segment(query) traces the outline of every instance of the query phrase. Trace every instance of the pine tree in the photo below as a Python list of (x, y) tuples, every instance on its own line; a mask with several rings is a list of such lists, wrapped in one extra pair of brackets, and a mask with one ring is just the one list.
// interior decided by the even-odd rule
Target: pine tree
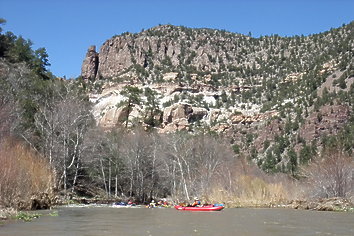
[(132, 86), (128, 85), (123, 88), (123, 90), (119, 93), (127, 99), (126, 101), (119, 105), (123, 105), (126, 106), (127, 110), (126, 115), (127, 113), (126, 119), (126, 123), (125, 127), (129, 126), (128, 125), (129, 116), (131, 112), (134, 105), (134, 104), (139, 105), (141, 101), (141, 99), (140, 95), (142, 92), (139, 88)]
[(289, 157), (288, 166), (288, 171), (292, 174), (290, 175), (295, 176), (297, 171), (298, 167), (297, 155), (294, 149), (293, 148), (290, 148), (289, 152), (288, 150), (288, 159)]

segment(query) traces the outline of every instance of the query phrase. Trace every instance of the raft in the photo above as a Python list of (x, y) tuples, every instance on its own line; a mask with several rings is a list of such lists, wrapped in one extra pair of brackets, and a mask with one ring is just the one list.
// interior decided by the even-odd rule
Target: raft
[(191, 211), (220, 211), (225, 208), (223, 207), (225, 206), (216, 206), (212, 205), (196, 207), (190, 207), (186, 206), (188, 207), (177, 205), (173, 207), (176, 207), (174, 208), (178, 210)]

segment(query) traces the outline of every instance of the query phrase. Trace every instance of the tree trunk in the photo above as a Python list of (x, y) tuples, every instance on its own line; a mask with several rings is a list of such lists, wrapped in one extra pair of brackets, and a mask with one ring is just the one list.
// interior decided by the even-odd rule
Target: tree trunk
[(111, 176), (112, 178), (111, 173), (111, 160), (110, 159), (108, 160), (109, 162), (108, 161), (109, 166), (108, 175), (109, 173), (108, 180), (108, 196), (111, 197)]
[(115, 180), (115, 198), (119, 197), (118, 196), (118, 176), (116, 173)]
[(79, 165), (80, 163), (78, 158), (76, 165), (75, 173), (72, 186), (72, 192), (74, 192), (74, 189), (77, 181), (78, 175)]
[(67, 190), (67, 175), (66, 156), (67, 151), (66, 150), (66, 139), (65, 141), (66, 134), (64, 130), (63, 146), (63, 175), (64, 179), (63, 180), (65, 194)]
[(107, 185), (105, 175), (103, 164), (102, 158), (100, 158), (101, 172), (102, 176), (105, 189), (106, 194), (108, 194)]

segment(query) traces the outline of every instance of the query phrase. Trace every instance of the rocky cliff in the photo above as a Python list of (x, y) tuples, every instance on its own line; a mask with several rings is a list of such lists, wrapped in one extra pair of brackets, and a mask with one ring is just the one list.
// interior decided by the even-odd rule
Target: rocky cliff
[(137, 34), (132, 34), (128, 33), (114, 37), (108, 40), (101, 46), (98, 58), (99, 64), (97, 72), (90, 69), (95, 66), (92, 59), (96, 54), (90, 46), (82, 68), (82, 76), (85, 78), (110, 78), (117, 77), (123, 74), (134, 66), (141, 69), (152, 70), (165, 66), (169, 69), (176, 68), (180, 66), (188, 66), (193, 67), (199, 71), (209, 71), (213, 70), (218, 71), (222, 70), (224, 65), (239, 65), (237, 57), (242, 48), (240, 39), (249, 41), (249, 37), (217, 30), (203, 29), (191, 29), (183, 27), (177, 27), (169, 25), (162, 25)]

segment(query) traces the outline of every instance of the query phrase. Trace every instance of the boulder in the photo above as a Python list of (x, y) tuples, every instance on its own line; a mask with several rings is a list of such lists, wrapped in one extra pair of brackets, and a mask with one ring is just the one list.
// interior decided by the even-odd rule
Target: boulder
[(170, 73), (165, 73), (163, 76), (163, 80), (166, 81), (174, 81), (176, 80), (178, 76), (178, 72), (168, 72)]
[(174, 104), (171, 106), (164, 109), (163, 114), (163, 123), (166, 124), (170, 123), (178, 119), (184, 118), (188, 119), (188, 115), (193, 112), (193, 109), (191, 105), (187, 104), (182, 104), (178, 103), (180, 104)]
[(218, 119), (221, 113), (221, 110), (217, 109), (213, 109), (215, 110), (211, 110), (209, 116), (209, 120), (210, 124), (211, 124), (215, 123)]
[(226, 130), (230, 129), (230, 125), (226, 124), (218, 124), (214, 126), (210, 129), (213, 131), (217, 133), (222, 133), (226, 132)]
[(40, 193), (42, 194), (35, 195), (31, 197), (31, 204), (30, 209), (33, 210), (50, 209), (50, 208), (52, 204), (52, 200), (49, 194), (45, 193)]
[(191, 122), (193, 122), (201, 120), (208, 115), (208, 113), (207, 109), (198, 107), (194, 107), (193, 106), (191, 114), (190, 112), (188, 116), (188, 121)]
[(204, 108), (194, 107), (188, 104), (173, 104), (173, 105), (164, 109), (162, 121), (163, 121), (163, 129), (162, 133), (166, 133), (183, 130), (188, 130), (191, 123), (202, 119), (208, 115), (208, 111)]
[(31, 196), (30, 199), (26, 200), (22, 200), (18, 201), (17, 206), (16, 208), (20, 210), (35, 210), (48, 209), (52, 206), (54, 197), (52, 193), (48, 194), (48, 193), (43, 192), (41, 193), (36, 193)]
[(163, 127), (164, 128), (159, 130), (159, 133), (173, 133), (177, 131), (188, 131), (189, 129), (189, 124), (187, 119), (185, 118), (175, 119), (172, 123), (169, 123), (167, 124)]

